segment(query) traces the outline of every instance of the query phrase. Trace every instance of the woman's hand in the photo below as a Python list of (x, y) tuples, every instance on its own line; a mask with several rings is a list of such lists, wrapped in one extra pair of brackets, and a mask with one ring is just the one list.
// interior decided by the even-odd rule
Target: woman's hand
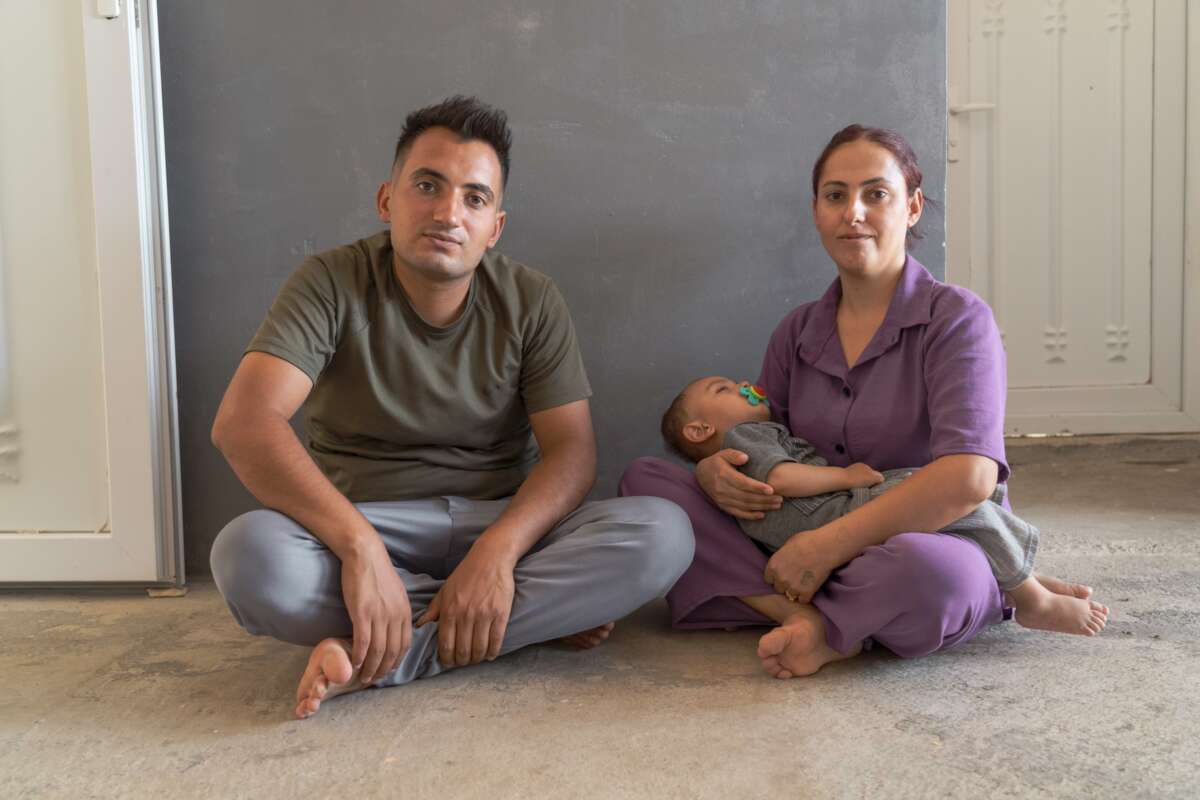
[(808, 603), (833, 570), (840, 566), (839, 558), (826, 543), (828, 538), (822, 528), (809, 532), (799, 533), (793, 536), (768, 560), (764, 575), (765, 580), (778, 592), (797, 602)]
[(775, 494), (771, 486), (748, 477), (737, 470), (734, 466), (746, 463), (748, 456), (743, 452), (732, 449), (725, 449), (698, 462), (695, 473), (698, 483), (711, 500), (724, 512), (740, 519), (755, 520), (763, 518), (765, 512), (780, 508), (783, 498)]

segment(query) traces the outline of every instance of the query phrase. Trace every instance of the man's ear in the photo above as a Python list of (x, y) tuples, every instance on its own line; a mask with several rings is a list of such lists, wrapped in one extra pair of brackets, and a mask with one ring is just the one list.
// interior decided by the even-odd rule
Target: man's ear
[(494, 247), (500, 238), (503, 229), (506, 221), (506, 211), (502, 211), (497, 212), (494, 231), (487, 244), (488, 249)]
[(682, 435), (689, 442), (695, 444), (700, 444), (706, 441), (714, 435), (716, 431), (715, 426), (700, 420), (694, 420), (685, 424), (682, 429)]
[(376, 199), (377, 211), (380, 221), (390, 223), (390, 204), (391, 182), (389, 181), (381, 184), (378, 190)]

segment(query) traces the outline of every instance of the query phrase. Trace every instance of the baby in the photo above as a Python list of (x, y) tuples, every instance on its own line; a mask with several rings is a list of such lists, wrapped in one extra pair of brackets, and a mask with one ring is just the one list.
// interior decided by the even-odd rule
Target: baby
[[(670, 448), (694, 463), (727, 447), (746, 453), (749, 461), (739, 468), (745, 475), (769, 485), (786, 500), (781, 507), (758, 520), (738, 520), (744, 532), (773, 551), (781, 547), (792, 535), (816, 529), (854, 510), (913, 474), (917, 469), (887, 470), (883, 474), (862, 463), (843, 468), (829, 466), (808, 442), (791, 436), (786, 427), (769, 421), (771, 412), (761, 388), (714, 375), (693, 382), (682, 391), (662, 418), (662, 435)], [(966, 516), (943, 527), (940, 532), (975, 541), (987, 556), (999, 585), (1014, 606), (1016, 621), (1027, 628), (1094, 636), (1104, 628), (1109, 609), (1090, 599), (1090, 590), (1051, 577), (1035, 575), (1032, 569), (1039, 531), (1001, 506), (1007, 487), (999, 484), (991, 497)]]

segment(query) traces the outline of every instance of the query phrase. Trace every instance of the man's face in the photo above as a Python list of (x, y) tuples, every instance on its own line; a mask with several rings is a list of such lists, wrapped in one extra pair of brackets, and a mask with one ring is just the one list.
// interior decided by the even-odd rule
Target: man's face
[(389, 223), (396, 270), (412, 272), (430, 282), (453, 283), (470, 278), (487, 248), (497, 243), (504, 225), (505, 214), (500, 208), (502, 197), (502, 172), (497, 155), (489, 144), (476, 140), (460, 140), (456, 134), (446, 128), (431, 128), (415, 138), (402, 162), (394, 165), (391, 180), (380, 187), (377, 197), (377, 207), (381, 221)]

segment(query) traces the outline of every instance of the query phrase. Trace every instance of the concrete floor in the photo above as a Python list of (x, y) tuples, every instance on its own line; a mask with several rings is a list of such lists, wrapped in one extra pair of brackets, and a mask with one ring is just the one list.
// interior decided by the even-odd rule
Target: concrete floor
[(826, 669), (813, 678), (779, 682), (763, 676), (753, 655), (757, 632), (670, 632), (663, 603), (652, 604), (621, 624), (609, 643), (588, 653), (547, 645), (403, 688), (363, 692), (333, 701), (309, 722), (288, 718), (305, 651), (242, 634), (210, 584), (196, 584), (185, 599), (148, 600), (142, 593), (0, 593), (0, 797), (586, 797), (659, 798), (1200, 797), (1200, 454), (1200, 437), (1012, 441), (1012, 493), (1019, 511), (1043, 530), (1040, 569), (1091, 584), (1114, 611), (1108, 629), (1096, 639), (1041, 634), (1002, 624), (959, 649), (908, 662), (879, 651)]

